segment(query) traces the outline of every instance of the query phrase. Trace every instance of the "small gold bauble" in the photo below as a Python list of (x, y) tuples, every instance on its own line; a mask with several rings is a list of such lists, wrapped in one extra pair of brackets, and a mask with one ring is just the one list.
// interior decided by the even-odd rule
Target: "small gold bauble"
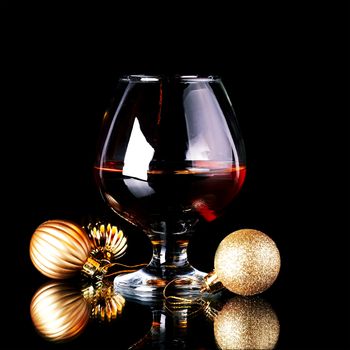
[(74, 223), (66, 220), (49, 220), (38, 226), (33, 235), (30, 242), (30, 257), (35, 267), (42, 273), (48, 277), (55, 279), (62, 279), (71, 277), (81, 270), (89, 255), (92, 248), (92, 244), (87, 235), (81, 227)]
[(240, 296), (236, 296), (225, 303), (224, 307), (220, 310), (214, 319), (214, 335), (218, 346), (222, 349), (273, 349), (278, 341), (280, 329), (278, 318), (271, 306), (262, 299), (255, 297), (250, 298)]
[(223, 239), (219, 245), (216, 252), (214, 262), (214, 270), (220, 282), (230, 291), (240, 295), (252, 295), (260, 293), (269, 288), (274, 282), (279, 274), (280, 266), (280, 255), (277, 247), (273, 240), (261, 231), (250, 229), (241, 229), (230, 234)]
[(124, 235), (123, 230), (118, 230), (117, 226), (113, 226), (108, 223), (107, 226), (104, 224), (95, 224), (97, 225), (89, 224), (87, 228), (88, 233), (93, 245), (92, 255), (98, 258), (105, 259), (111, 262), (118, 259), (124, 255), (126, 251), (127, 247), (127, 239)]

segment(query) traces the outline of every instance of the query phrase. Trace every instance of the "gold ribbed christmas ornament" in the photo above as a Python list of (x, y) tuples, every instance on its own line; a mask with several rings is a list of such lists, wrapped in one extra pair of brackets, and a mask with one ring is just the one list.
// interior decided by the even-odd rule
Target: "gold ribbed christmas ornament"
[(260, 231), (252, 229), (241, 229), (230, 234), (223, 239), (216, 250), (214, 261), (214, 271), (205, 276), (205, 285), (202, 290), (213, 291), (223, 286), (232, 292), (243, 296), (254, 295), (262, 292), (269, 288), (275, 281), (280, 271), (280, 256), (279, 251), (274, 241), (264, 233)]
[(211, 315), (214, 320), (214, 335), (218, 346), (222, 349), (273, 349), (276, 345), (279, 337), (280, 327), (277, 315), (272, 308), (269, 303), (257, 297), (248, 298), (240, 296), (236, 296), (225, 303), (224, 307), (219, 311), (211, 312)]
[(89, 306), (79, 290), (66, 283), (58, 281), (54, 281), (46, 284), (37, 291), (33, 297), (30, 306), (30, 314), (34, 325), (39, 334), (48, 340), (58, 342), (71, 340), (81, 334), (88, 322), (89, 318)]
[(96, 287), (92, 285), (85, 287), (82, 291), (84, 297), (89, 303), (91, 311), (90, 312), (90, 317), (96, 319), (100, 321), (105, 321), (110, 322), (115, 319), (120, 315), (125, 305), (125, 301), (124, 297), (120, 294), (115, 292), (113, 284), (106, 282)]
[(111, 261), (118, 259), (125, 254), (127, 247), (127, 240), (122, 231), (108, 223), (106, 227), (104, 223), (99, 223), (94, 225), (90, 223), (87, 228), (90, 239), (93, 243), (93, 247), (92, 254), (97, 257)]
[(91, 240), (83, 228), (73, 222), (65, 220), (48, 220), (37, 227), (30, 241), (30, 257), (35, 267), (46, 276), (55, 279), (62, 279), (69, 278), (75, 275), (79, 272), (83, 272), (87, 276), (99, 278), (105, 274), (111, 261), (116, 259), (123, 255), (127, 247), (127, 241), (122, 231), (108, 224), (106, 229), (104, 225), (100, 225), (98, 228), (90, 227)]
[(92, 249), (92, 244), (84, 230), (78, 225), (72, 222), (65, 220), (49, 220), (38, 226), (33, 235), (30, 242), (30, 257), (35, 267), (46, 276), (55, 279), (62, 279), (71, 277), (81, 270), (88, 258)]
[(52, 281), (43, 285), (35, 294), (32, 299), (30, 306), (30, 312), (33, 324), (40, 335), (50, 341), (58, 342), (71, 340), (81, 334), (88, 322), (89, 318), (109, 322), (117, 318), (121, 313), (125, 304), (125, 300), (122, 295), (115, 293), (112, 284), (102, 282), (97, 285), (87, 285), (81, 291), (76, 285), (61, 281)]

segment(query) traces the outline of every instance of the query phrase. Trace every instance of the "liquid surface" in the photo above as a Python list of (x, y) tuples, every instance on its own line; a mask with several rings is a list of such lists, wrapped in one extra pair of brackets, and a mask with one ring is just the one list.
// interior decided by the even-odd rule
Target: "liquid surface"
[(99, 167), (95, 167), (95, 175), (103, 195), (107, 202), (120, 216), (133, 223), (146, 229), (153, 228), (156, 223), (165, 222), (176, 225), (181, 222), (190, 223), (200, 216), (207, 221), (211, 221), (217, 218), (236, 196), (242, 187), (246, 173), (246, 166), (236, 166), (231, 163), (208, 161), (195, 161), (178, 164), (158, 164), (151, 162), (148, 169), (142, 173), (134, 174), (121, 162), (107, 162)]

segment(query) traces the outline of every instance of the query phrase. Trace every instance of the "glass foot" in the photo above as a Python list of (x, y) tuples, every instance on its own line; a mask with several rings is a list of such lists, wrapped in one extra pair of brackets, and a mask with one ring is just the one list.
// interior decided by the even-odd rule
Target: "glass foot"
[(149, 264), (148, 266), (137, 271), (115, 277), (114, 282), (114, 288), (125, 297), (139, 301), (143, 301), (147, 302), (163, 298), (163, 292), (166, 286), (168, 290), (166, 296), (173, 295), (189, 298), (199, 296), (203, 285), (203, 279), (207, 274), (196, 269), (190, 266), (188, 266), (180, 271), (170, 269), (167, 267), (165, 275), (154, 274)]

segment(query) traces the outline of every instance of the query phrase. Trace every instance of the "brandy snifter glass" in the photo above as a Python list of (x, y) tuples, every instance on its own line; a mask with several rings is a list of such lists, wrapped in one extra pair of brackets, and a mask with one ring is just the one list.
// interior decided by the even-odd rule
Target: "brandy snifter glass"
[(244, 144), (234, 111), (222, 81), (218, 76), (167, 76), (129, 75), (120, 78), (114, 100), (103, 118), (101, 136), (95, 168), (95, 173), (98, 186), (105, 201), (118, 215), (143, 230), (153, 244), (153, 258), (147, 266), (135, 272), (115, 277), (115, 288), (125, 296), (147, 298), (158, 298), (169, 281), (176, 279), (180, 293), (184, 295), (191, 293), (201, 284), (205, 273), (197, 270), (188, 261), (187, 248), (196, 223), (200, 220), (211, 221), (224, 213), (225, 208), (232, 202), (239, 192), (245, 179), (246, 169)]

